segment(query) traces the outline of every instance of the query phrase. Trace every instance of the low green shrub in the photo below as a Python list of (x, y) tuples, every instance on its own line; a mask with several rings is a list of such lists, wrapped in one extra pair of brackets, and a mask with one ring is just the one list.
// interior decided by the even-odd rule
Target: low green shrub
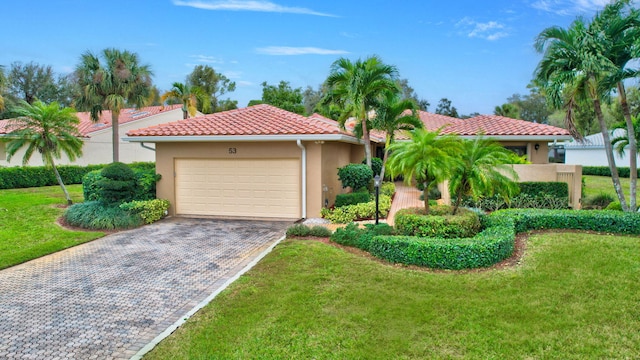
[(526, 194), (530, 195), (535, 196), (543, 194), (547, 194), (554, 197), (563, 198), (568, 198), (569, 192), (568, 184), (564, 182), (519, 182), (518, 186), (520, 190), (520, 194)]
[[(330, 209), (323, 208), (321, 211), (321, 216), (333, 223), (339, 223), (344, 224), (359, 220), (371, 219), (375, 218), (376, 203), (375, 200), (365, 203), (361, 203), (353, 205), (349, 205)], [(384, 195), (380, 195), (379, 200), (379, 217), (383, 218), (386, 217), (391, 207), (391, 197)]]
[[(372, 160), (372, 164), (371, 168), (373, 172), (373, 176), (378, 175), (381, 173), (383, 161), (380, 158), (376, 157), (372, 157), (371, 162)], [(366, 158), (362, 160), (361, 164), (365, 164), (366, 166)]]
[(486, 211), (495, 211), (500, 209), (513, 208), (561, 209), (567, 209), (569, 205), (568, 196), (568, 185), (563, 182), (522, 182), (518, 184), (520, 190), (518, 195), (511, 198), (509, 202), (497, 195), (475, 199), (467, 198), (462, 202), (464, 206), (484, 209)]
[[(151, 200), (156, 198), (156, 183), (160, 180), (161, 176), (155, 172), (155, 168), (154, 163), (134, 163), (133, 165), (129, 165), (135, 176), (136, 185), (133, 200)], [(84, 200), (89, 201), (100, 200), (98, 181), (105, 179), (101, 174), (101, 170), (93, 170), (84, 175), (82, 180)]]
[(407, 236), (454, 238), (460, 238), (471, 237), (477, 234), (480, 230), (481, 226), (478, 214), (467, 209), (462, 208), (458, 209), (458, 214), (451, 216), (452, 207), (445, 205), (437, 205), (430, 209), (430, 214), (426, 216), (424, 208), (412, 208), (400, 210), (395, 216), (394, 220), (398, 233)]
[(605, 209), (605, 210), (609, 210), (622, 211), (622, 207), (620, 201), (614, 201), (610, 203), (609, 203)]
[(120, 204), (119, 207), (141, 217), (146, 224), (150, 224), (159, 220), (168, 214), (167, 212), (170, 205), (169, 201), (164, 199), (155, 199), (151, 200), (136, 200), (129, 202)]
[(594, 196), (585, 198), (583, 204), (585, 208), (596, 208), (600, 209), (605, 208), (616, 199), (613, 196), (607, 193), (601, 193)]
[(371, 241), (375, 236), (382, 235), (392, 235), (395, 233), (394, 228), (384, 223), (379, 223), (378, 225), (372, 224), (366, 224), (364, 228), (360, 228), (354, 223), (350, 223), (346, 227), (337, 229), (331, 236), (330, 240), (342, 245), (355, 247), (367, 251), (369, 251)]
[(69, 225), (76, 226), (87, 229), (102, 230), (128, 229), (137, 227), (143, 224), (143, 219), (137, 214), (132, 214), (131, 212), (121, 208), (119, 206), (107, 205), (99, 201), (87, 201), (89, 202), (80, 203), (70, 206), (65, 212), (63, 216), (65, 220)]
[(101, 174), (101, 170), (93, 170), (84, 175), (82, 180), (83, 192), (83, 196), (85, 201), (94, 201), (99, 200), (99, 188), (97, 185), (98, 181), (102, 180), (103, 178)]
[(349, 164), (345, 166), (338, 169), (338, 177), (342, 184), (342, 188), (350, 187), (354, 190), (359, 189), (364, 187), (368, 187), (369, 183), (373, 178), (373, 171), (367, 165), (361, 164)]
[(362, 192), (356, 192), (341, 194), (336, 195), (335, 207), (341, 207), (349, 205), (353, 205), (361, 203), (365, 203), (370, 201), (370, 195), (368, 191)]
[[(52, 169), (44, 166), (17, 166), (13, 167), (0, 167), (0, 189), (6, 189), (36, 187), (59, 185)], [(61, 165), (56, 167), (64, 183), (68, 185), (73, 184), (80, 184), (84, 175), (90, 171), (102, 168), (105, 165), (73, 166), (69, 166)]]
[[(611, 172), (609, 166), (582, 166), (582, 175), (590, 175), (601, 176), (612, 177)], [(630, 167), (617, 167), (618, 173), (621, 178), (630, 178)], [(638, 176), (640, 176), (640, 169), (638, 169)]]
[(396, 188), (395, 183), (391, 182), (383, 182), (380, 188), (379, 192), (381, 195), (385, 195), (391, 197), (395, 194), (396, 190)]
[(331, 236), (332, 232), (327, 228), (323, 226), (317, 225), (310, 227), (306, 225), (302, 224), (297, 224), (290, 227), (286, 230), (286, 236), (289, 237), (327, 237)]

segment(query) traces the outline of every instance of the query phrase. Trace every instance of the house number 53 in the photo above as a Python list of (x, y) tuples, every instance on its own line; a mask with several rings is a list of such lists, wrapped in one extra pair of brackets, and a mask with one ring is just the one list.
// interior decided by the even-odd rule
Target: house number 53
[(231, 154), (235, 154), (237, 153), (237, 149), (235, 147), (232, 147), (228, 148), (228, 153)]

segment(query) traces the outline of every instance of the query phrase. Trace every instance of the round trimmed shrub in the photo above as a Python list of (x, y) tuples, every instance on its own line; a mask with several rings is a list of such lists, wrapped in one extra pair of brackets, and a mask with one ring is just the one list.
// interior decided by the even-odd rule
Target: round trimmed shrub
[(350, 164), (338, 169), (338, 176), (343, 188), (350, 187), (354, 190), (360, 189), (364, 187), (368, 187), (369, 182), (373, 179), (373, 171), (367, 165), (359, 164)]
[(136, 177), (134, 172), (126, 164), (119, 162), (114, 162), (114, 163), (107, 165), (101, 172), (102, 179), (98, 180), (96, 184), (98, 188), (98, 196), (100, 201), (111, 204), (118, 204), (131, 201), (135, 198), (136, 192)]
[(426, 216), (424, 208), (412, 208), (399, 210), (394, 219), (395, 225), (398, 233), (408, 236), (430, 237), (453, 238), (466, 238), (475, 236), (481, 229), (481, 225), (478, 214), (468, 209), (460, 208), (456, 215), (451, 215), (452, 207), (445, 205), (438, 205), (430, 208), (430, 214)]

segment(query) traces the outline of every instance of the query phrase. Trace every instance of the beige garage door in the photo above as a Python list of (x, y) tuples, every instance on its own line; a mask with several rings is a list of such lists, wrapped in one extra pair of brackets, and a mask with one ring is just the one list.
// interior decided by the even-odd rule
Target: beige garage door
[(294, 159), (176, 159), (175, 166), (176, 213), (182, 215), (206, 215), (248, 217), (296, 218), (301, 217), (300, 172), (300, 160)]

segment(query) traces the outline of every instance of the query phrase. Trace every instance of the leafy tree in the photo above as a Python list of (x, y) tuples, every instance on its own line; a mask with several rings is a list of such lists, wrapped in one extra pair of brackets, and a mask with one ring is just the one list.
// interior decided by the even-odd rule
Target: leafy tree
[(31, 104), (38, 100), (49, 103), (55, 99), (55, 93), (56, 87), (54, 75), (51, 66), (45, 66), (32, 62), (25, 64), (19, 62), (15, 62), (11, 64), (8, 76), (9, 92), (10, 94)]
[(1, 112), (5, 109), (5, 105), (4, 96), (7, 82), (3, 66), (0, 66), (0, 112)]
[(387, 91), (384, 95), (383, 99), (376, 105), (376, 115), (372, 122), (372, 128), (386, 132), (386, 137), (384, 153), (382, 161), (382, 167), (380, 173), (380, 177), (384, 180), (385, 171), (385, 167), (388, 160), (389, 150), (390, 145), (394, 142), (395, 134), (396, 130), (405, 130), (407, 131), (423, 127), (423, 124), (416, 114), (417, 104), (411, 99), (401, 99), (398, 93)]
[(119, 116), (122, 109), (132, 105), (139, 107), (144, 107), (148, 101), (151, 89), (151, 80), (152, 72), (149, 65), (141, 65), (137, 54), (108, 47), (101, 52), (102, 64), (98, 56), (88, 51), (82, 55), (80, 64), (76, 68), (76, 75), (81, 88), (81, 94), (77, 102), (78, 106), (89, 110), (92, 121), (98, 121), (103, 110), (112, 110), (112, 133), (113, 161), (117, 162), (119, 158)]
[(471, 196), (476, 199), (481, 196), (492, 196), (497, 193), (505, 198), (509, 198), (517, 193), (519, 187), (512, 181), (517, 178), (517, 174), (510, 165), (513, 159), (513, 153), (492, 140), (480, 136), (473, 140), (463, 140), (460, 147), (460, 152), (453, 162), (452, 176), (449, 180), (450, 193), (456, 197), (453, 213), (455, 215), (464, 196)]
[(261, 83), (263, 87), (262, 96), (262, 103), (269, 104), (285, 110), (300, 114), (305, 114), (305, 108), (303, 101), (302, 89), (300, 88), (293, 89), (287, 81), (280, 81), (279, 86), (270, 85), (266, 82)]
[[(194, 117), (197, 111), (197, 104), (200, 103), (206, 106), (210, 106), (211, 103), (208, 97), (208, 94), (198, 87), (194, 86), (190, 86), (179, 82), (174, 82), (171, 89), (163, 94), (161, 97), (162, 102), (169, 98), (178, 100), (182, 103), (183, 119), (188, 119), (189, 116)], [(211, 109), (207, 107), (203, 108), (205, 112)]]
[(207, 65), (197, 65), (187, 77), (186, 81), (186, 85), (199, 88), (207, 97), (209, 103), (207, 106), (205, 98), (199, 99), (197, 109), (204, 113), (212, 113), (229, 110), (237, 108), (237, 101), (228, 99), (221, 99), (224, 94), (235, 91), (236, 87), (236, 83), (232, 81), (222, 74), (218, 73), (211, 67)]
[(408, 99), (414, 101), (416, 105), (418, 110), (427, 111), (430, 104), (426, 99), (420, 99), (418, 95), (412, 87), (408, 83), (408, 79), (399, 79), (396, 83), (401, 91), (403, 99)]
[(81, 90), (79, 86), (76, 78), (74, 73), (64, 75), (58, 75), (55, 88), (55, 93), (48, 97), (53, 98), (57, 102), (63, 107), (70, 107), (74, 106), (76, 99), (79, 98)]
[(496, 106), (494, 110), (494, 114), (497, 115), (515, 119), (519, 119), (519, 108), (515, 105), (511, 103), (506, 103), (501, 106)]
[(397, 77), (397, 69), (393, 66), (384, 64), (378, 56), (372, 56), (364, 60), (351, 61), (345, 58), (340, 58), (333, 63), (326, 82), (330, 90), (324, 101), (338, 105), (341, 110), (339, 121), (342, 127), (348, 117), (353, 117), (357, 124), (361, 124), (362, 136), (364, 143), (365, 155), (367, 166), (371, 167), (371, 148), (369, 131), (367, 122), (376, 100), (383, 92), (398, 89), (395, 81)]
[[(156, 85), (152, 85), (150, 90), (148, 99), (147, 100), (147, 104), (150, 106), (159, 106), (163, 105), (163, 102), (161, 98), (162, 97), (160, 91)], [(168, 99), (167, 103), (172, 102), (174, 102)]]
[(410, 142), (396, 142), (390, 145), (390, 157), (386, 166), (391, 174), (401, 174), (408, 184), (414, 179), (418, 182), (425, 184), (423, 191), (425, 211), (429, 215), (429, 191), (439, 183), (450, 177), (455, 158), (459, 151), (460, 138), (454, 135), (440, 135), (440, 130), (433, 132), (422, 129), (417, 129), (410, 132)]
[(591, 102), (602, 132), (606, 154), (611, 172), (613, 185), (623, 209), (627, 211), (628, 207), (623, 193), (613, 155), (613, 148), (602, 110), (602, 102), (607, 99), (608, 91), (605, 86), (605, 78), (608, 73), (614, 72), (616, 68), (603, 54), (601, 50), (601, 40), (595, 36), (583, 19), (578, 18), (566, 29), (557, 26), (544, 29), (537, 37), (535, 45), (538, 52), (543, 53), (543, 57), (536, 70), (536, 78), (539, 84), (542, 84), (550, 103), (557, 108), (566, 108), (565, 125), (574, 137), (582, 138), (581, 134), (577, 131), (574, 120), (574, 112), (579, 102), (584, 101)]
[(79, 137), (77, 127), (79, 120), (75, 114), (75, 110), (71, 108), (61, 108), (59, 104), (55, 102), (47, 105), (40, 101), (30, 104), (22, 100), (17, 108), (12, 109), (12, 113), (18, 117), (10, 121), (12, 131), (6, 136), (10, 139), (7, 144), (7, 160), (11, 159), (20, 148), (27, 147), (21, 163), (25, 166), (36, 151), (41, 154), (44, 164), (52, 168), (65, 196), (68, 204), (72, 204), (71, 198), (56, 167), (54, 159), (60, 159), (62, 153), (66, 154), (69, 160), (73, 161), (82, 154), (82, 141)]
[(459, 117), (459, 115), (456, 108), (452, 106), (452, 102), (448, 99), (446, 98), (442, 98), (439, 102), (436, 109), (435, 113), (452, 117), (457, 118)]
[(539, 123), (547, 123), (549, 115), (551, 115), (552, 111), (547, 105), (545, 96), (541, 93), (539, 88), (533, 82), (527, 86), (531, 90), (529, 94), (523, 96), (519, 94), (514, 94), (507, 99), (508, 103), (515, 105), (518, 109), (519, 119)]
[(318, 90), (314, 90), (311, 86), (307, 86), (303, 93), (303, 103), (305, 110), (305, 115), (310, 115), (317, 111), (316, 108), (322, 101), (325, 95), (325, 89), (322, 85), (318, 87)]

